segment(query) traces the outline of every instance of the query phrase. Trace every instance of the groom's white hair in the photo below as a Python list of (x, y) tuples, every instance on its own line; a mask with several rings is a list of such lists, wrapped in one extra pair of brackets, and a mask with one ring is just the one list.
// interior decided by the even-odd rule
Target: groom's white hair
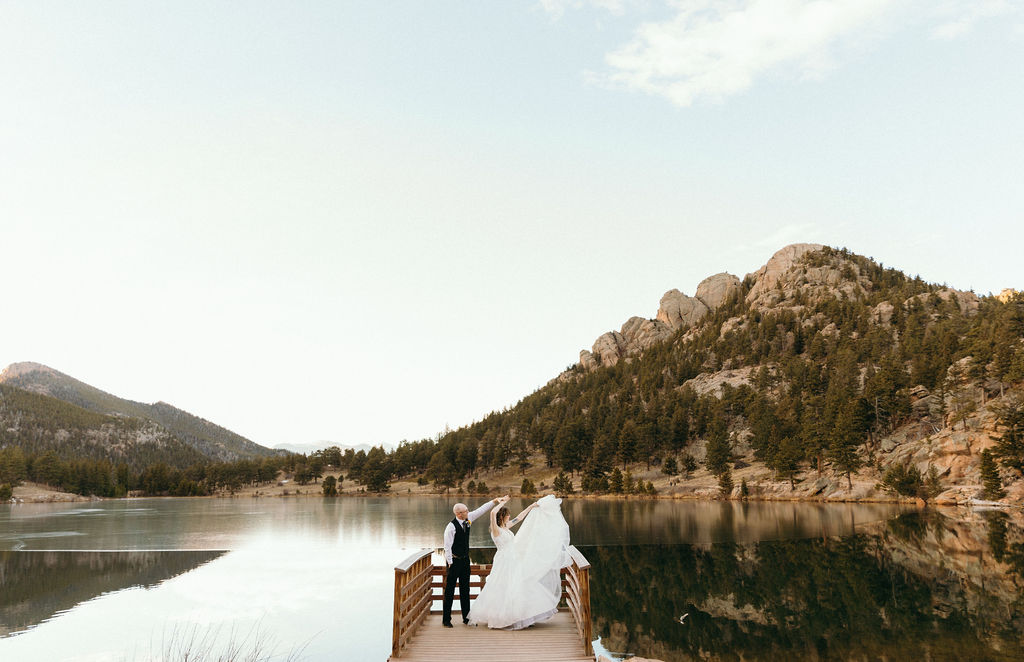
[(453, 507), (453, 513), (457, 515), (458, 514), (460, 510), (467, 510), (468, 512), (468, 508), (465, 504), (461, 503), (456, 503)]

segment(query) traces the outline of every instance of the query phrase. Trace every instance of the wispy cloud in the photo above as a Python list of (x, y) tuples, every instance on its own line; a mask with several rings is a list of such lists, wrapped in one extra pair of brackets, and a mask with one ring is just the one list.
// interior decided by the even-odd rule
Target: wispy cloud
[(970, 32), (982, 20), (1019, 13), (1020, 8), (1018, 4), (1005, 0), (975, 0), (971, 2), (949, 2), (939, 5), (936, 12), (941, 21), (939, 25), (933, 28), (931, 32), (932, 37), (938, 39), (954, 39)]
[[(612, 87), (636, 90), (663, 97), (680, 106), (688, 106), (697, 101), (719, 101), (748, 89), (762, 76), (778, 74), (807, 78), (821, 77), (839, 65), (848, 46), (858, 47), (906, 21), (926, 28), (934, 38), (949, 39), (961, 36), (983, 19), (1015, 13), (1021, 15), (1021, 0), (948, 0), (940, 4), (918, 0), (674, 0), (667, 3), (671, 9), (669, 18), (639, 24), (629, 42), (606, 55), (607, 71), (588, 74), (589, 80)], [(542, 0), (543, 7), (556, 16), (570, 9), (593, 7), (620, 12), (631, 5), (625, 0)]]
[(817, 76), (833, 68), (833, 51), (843, 40), (859, 33), (887, 15), (897, 3), (885, 0), (743, 0), (737, 1), (692, 0), (678, 3), (677, 15), (663, 22), (647, 23), (638, 28), (632, 41), (605, 57), (612, 70), (606, 77), (609, 83), (666, 97), (677, 105), (688, 106), (698, 99), (719, 100), (748, 89), (757, 77), (782, 66), (792, 67), (802, 76)]

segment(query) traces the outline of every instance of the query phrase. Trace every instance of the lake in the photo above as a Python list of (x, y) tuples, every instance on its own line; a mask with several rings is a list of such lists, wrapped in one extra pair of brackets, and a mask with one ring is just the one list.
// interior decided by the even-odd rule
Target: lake
[[(1024, 524), (1019, 515), (957, 511), (903, 511), (892, 505), (566, 499), (562, 505), (575, 543), (592, 563), (592, 605), (599, 650), (666, 660), (921, 659), (1020, 660), (1024, 654)], [(216, 651), (231, 642), (303, 660), (386, 660), (390, 650), (393, 566), (421, 547), (437, 548), (455, 498), (139, 499), (67, 504), (0, 505), (0, 660), (155, 660), (183, 643)], [(488, 561), (491, 544), (484, 525), (473, 528), (471, 543), (477, 560)], [(513, 512), (527, 502), (512, 500)]]

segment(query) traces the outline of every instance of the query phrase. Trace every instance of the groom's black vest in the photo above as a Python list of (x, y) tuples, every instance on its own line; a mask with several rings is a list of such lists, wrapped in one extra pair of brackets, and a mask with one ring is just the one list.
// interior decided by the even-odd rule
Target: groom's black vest
[(455, 535), (452, 547), (452, 552), (454, 556), (464, 558), (468, 556), (469, 552), (469, 531), (457, 517), (451, 521), (455, 528)]

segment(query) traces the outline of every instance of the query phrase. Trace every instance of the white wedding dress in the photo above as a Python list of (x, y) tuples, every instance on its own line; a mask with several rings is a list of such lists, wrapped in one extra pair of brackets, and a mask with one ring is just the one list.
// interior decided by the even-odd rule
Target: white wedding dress
[(569, 528), (560, 510), (561, 500), (549, 494), (538, 501), (539, 506), (528, 514), (517, 536), (507, 529), (501, 528), (497, 537), (492, 537), (497, 547), (490, 573), (482, 590), (473, 602), (469, 616), (470, 624), (486, 624), (489, 628), (520, 629), (549, 618), (557, 612), (557, 606), (562, 594), (560, 569), (569, 564)]

